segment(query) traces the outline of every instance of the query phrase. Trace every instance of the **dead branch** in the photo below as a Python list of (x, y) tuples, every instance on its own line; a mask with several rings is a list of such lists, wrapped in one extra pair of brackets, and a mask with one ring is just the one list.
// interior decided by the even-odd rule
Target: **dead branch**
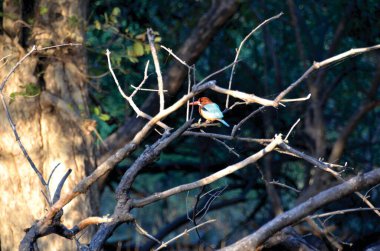
[(280, 215), (264, 225), (252, 234), (247, 236), (233, 244), (219, 250), (225, 251), (234, 251), (253, 250), (266, 241), (270, 237), (277, 232), (286, 227), (297, 222), (323, 206), (359, 190), (372, 186), (380, 182), (380, 169), (376, 169), (361, 175), (359, 175), (343, 183), (321, 192), (315, 196), (312, 197), (303, 203)]
[(141, 82), (138, 87), (135, 87), (132, 85), (131, 86), (135, 89), (130, 96), (131, 100), (135, 94), (140, 90), (142, 90), (142, 86), (143, 86), (148, 78), (148, 73), (147, 75), (149, 64), (150, 61), (148, 60), (145, 67), (144, 72), (144, 77), (142, 81)]
[(99, 250), (107, 239), (113, 232), (117, 226), (124, 222), (129, 222), (135, 219), (130, 213), (131, 208), (130, 204), (129, 191), (137, 175), (141, 170), (144, 167), (155, 160), (160, 154), (162, 150), (168, 146), (171, 142), (179, 137), (190, 125), (192, 121), (189, 120), (172, 134), (166, 131), (160, 139), (155, 142), (152, 146), (148, 147), (144, 151), (124, 174), (116, 190), (116, 196), (117, 202), (112, 217), (115, 221), (102, 225), (95, 235), (91, 242), (90, 247), (94, 250)]
[(337, 215), (341, 215), (349, 213), (357, 212), (366, 211), (380, 210), (380, 208), (352, 208), (350, 209), (346, 209), (338, 210), (330, 212), (318, 214), (313, 215), (309, 216), (309, 217), (313, 219), (318, 218), (323, 218)]
[(267, 183), (275, 185), (285, 188), (286, 188), (297, 193), (300, 193), (301, 191), (295, 188), (279, 182), (274, 180)]
[[(238, 59), (240, 52), (244, 44), (249, 38), (253, 33), (254, 33), (260, 28), (267, 23), (268, 23), (273, 20), (278, 18), (284, 14), (282, 12), (272, 17), (265, 20), (261, 23), (248, 34), (241, 42), (236, 52), (234, 63), (236, 63)], [(235, 70), (236, 64), (233, 64), (229, 81), (228, 90), (230, 90), (232, 85), (232, 81)], [(226, 109), (228, 109), (229, 103), (229, 95), (227, 95), (226, 100)]]
[(182, 136), (192, 136), (199, 137), (216, 138), (226, 140), (234, 140), (248, 142), (262, 144), (267, 144), (271, 142), (273, 140), (271, 139), (259, 139), (243, 137), (234, 137), (229, 135), (225, 135), (213, 133), (203, 133), (197, 132), (187, 131), (183, 133)]
[(263, 157), (274, 149), (277, 145), (282, 143), (281, 135), (276, 135), (272, 142), (263, 149), (240, 162), (229, 166), (217, 172), (199, 180), (191, 183), (181, 185), (162, 192), (159, 192), (145, 198), (139, 199), (133, 199), (131, 203), (131, 207), (141, 207), (166, 198), (184, 191), (188, 191), (196, 188), (204, 186), (222, 178), (230, 174), (235, 172), (240, 169), (245, 167), (250, 164), (254, 163)]
[[(337, 172), (331, 169), (331, 166), (327, 163), (325, 163), (310, 156), (293, 148), (288, 145), (284, 143), (282, 143), (278, 145), (280, 146), (279, 147), (287, 151), (299, 156), (303, 159), (310, 163), (311, 163), (320, 169), (324, 171), (329, 173), (340, 182), (345, 182), (346, 180), (342, 178), (340, 174)], [(375, 206), (363, 195), (359, 192), (355, 192), (355, 193), (359, 198), (363, 200), (363, 202), (367, 204), (370, 208), (375, 208)], [(374, 211), (379, 217), (380, 215), (380, 211), (374, 209)]]
[(164, 86), (158, 58), (157, 53), (155, 46), (154, 41), (155, 36), (152, 29), (148, 27), (147, 31), (147, 35), (151, 51), (155, 67), (157, 76), (158, 88), (159, 91), (158, 92), (160, 100), (160, 111), (163, 111), (164, 109), (164, 95), (163, 90), (164, 90), (163, 86)]
[(275, 98), (274, 103), (278, 105), (283, 98), (296, 87), (304, 80), (308, 78), (311, 73), (332, 63), (346, 59), (346, 58), (356, 56), (369, 51), (380, 49), (380, 45), (375, 45), (375, 46), (360, 48), (356, 48), (337, 55), (324, 60), (325, 61), (318, 62), (314, 62), (313, 64), (301, 77), (291, 84), (284, 90)]
[[(112, 75), (117, 86), (119, 91), (123, 97), (123, 98), (127, 100), (130, 105), (137, 115), (149, 120), (153, 119), (151, 118), (153, 117), (149, 115), (140, 110), (131, 97), (133, 97), (134, 94), (135, 96), (136, 91), (133, 92), (131, 96), (127, 96), (122, 89), (116, 76), (112, 68), (110, 57), (111, 52), (107, 49), (106, 54), (107, 56), (109, 69)], [(170, 128), (170, 127), (159, 121), (157, 121), (157, 124), (166, 130)], [(140, 86), (144, 83), (147, 77), (145, 77), (140, 85)], [(146, 68), (147, 70), (147, 65)]]
[(264, 111), (266, 107), (265, 106), (261, 106), (261, 107), (252, 112), (238, 123), (238, 124), (234, 126), (232, 131), (231, 134), (232, 137), (236, 137), (235, 136), (240, 127), (247, 121), (252, 117), (254, 116), (261, 111)]
[(217, 221), (214, 219), (210, 219), (212, 220), (209, 220), (187, 230), (187, 228), (185, 231), (169, 240), (165, 242), (164, 242), (157, 248), (154, 250), (156, 251), (160, 250), (166, 247), (172, 242), (173, 242), (183, 236), (188, 234), (188, 233), (197, 229), (205, 225)]

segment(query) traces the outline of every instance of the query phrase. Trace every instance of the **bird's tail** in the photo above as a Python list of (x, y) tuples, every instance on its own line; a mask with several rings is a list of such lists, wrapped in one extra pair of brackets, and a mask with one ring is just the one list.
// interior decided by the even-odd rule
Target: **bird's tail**
[(229, 127), (231, 126), (225, 121), (221, 119), (217, 121), (219, 121), (220, 122), (226, 126)]

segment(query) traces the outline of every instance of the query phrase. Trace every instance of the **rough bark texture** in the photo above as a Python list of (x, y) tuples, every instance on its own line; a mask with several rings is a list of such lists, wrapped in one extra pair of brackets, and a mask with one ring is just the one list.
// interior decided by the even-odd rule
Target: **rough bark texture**
[[(87, 88), (82, 74), (86, 71), (86, 60), (84, 49), (80, 47), (66, 47), (58, 50), (49, 50), (38, 54), (34, 54), (19, 67), (6, 85), (3, 91), (6, 96), (24, 92), (28, 86), (35, 86), (41, 89), (32, 95), (18, 95), (14, 101), (9, 100), (9, 107), (22, 142), (46, 180), (54, 167), (60, 163), (49, 185), (53, 194), (60, 179), (69, 168), (74, 169), (62, 191), (70, 189), (93, 168), (92, 138), (90, 132), (81, 124), (75, 123), (70, 115), (43, 99), (41, 93), (46, 92), (67, 103), (72, 109), (72, 113), (78, 115), (84, 120), (88, 117), (87, 100)], [(0, 58), (11, 55), (6, 65), (0, 69), (0, 76), (4, 77), (15, 63), (35, 44), (40, 47), (70, 42), (83, 43), (83, 29), (86, 19), (87, 1), (66, 1), (60, 0), (50, 1), (44, 0), (32, 2), (3, 1), (3, 13), (17, 13), (3, 18), (3, 32), (0, 36)], [(0, 230), (1, 250), (16, 250), (24, 234), (24, 229), (31, 226), (33, 221), (42, 217), (48, 205), (40, 190), (44, 189), (20, 150), (5, 116), (4, 110), (0, 108), (0, 190), (2, 194), (0, 198)], [(68, 226), (72, 226), (83, 218), (92, 214), (93, 201), (90, 201), (90, 195), (77, 198), (64, 209), (64, 223)], [(75, 250), (75, 243), (52, 235), (39, 241), (40, 250)], [(33, 25), (27, 29), (18, 26), (26, 16), (33, 18)]]

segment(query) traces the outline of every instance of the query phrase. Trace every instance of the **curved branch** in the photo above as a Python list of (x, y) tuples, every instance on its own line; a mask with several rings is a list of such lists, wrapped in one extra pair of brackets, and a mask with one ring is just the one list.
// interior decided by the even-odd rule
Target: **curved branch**
[(380, 169), (376, 169), (363, 175), (359, 175), (339, 185), (335, 186), (320, 193), (292, 209), (280, 215), (264, 225), (255, 232), (231, 245), (221, 249), (223, 251), (234, 251), (253, 250), (266, 241), (270, 237), (282, 229), (301, 220), (323, 206), (359, 190), (368, 187), (372, 186), (380, 182)]

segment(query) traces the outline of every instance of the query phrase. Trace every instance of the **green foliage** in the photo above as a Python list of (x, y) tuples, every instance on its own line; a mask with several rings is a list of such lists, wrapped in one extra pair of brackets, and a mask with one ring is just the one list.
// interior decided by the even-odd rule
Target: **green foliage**
[(41, 90), (39, 86), (33, 83), (29, 83), (24, 86), (20, 87), (24, 90), (17, 92), (10, 93), (10, 103), (11, 103), (16, 100), (16, 97), (25, 97), (29, 98), (38, 96), (41, 92)]
[(44, 15), (47, 14), (49, 10), (48, 7), (44, 6), (40, 6), (39, 11), (40, 15)]
[(79, 25), (79, 18), (76, 16), (71, 16), (69, 17), (68, 18), (68, 22), (70, 27), (73, 28), (77, 28)]

